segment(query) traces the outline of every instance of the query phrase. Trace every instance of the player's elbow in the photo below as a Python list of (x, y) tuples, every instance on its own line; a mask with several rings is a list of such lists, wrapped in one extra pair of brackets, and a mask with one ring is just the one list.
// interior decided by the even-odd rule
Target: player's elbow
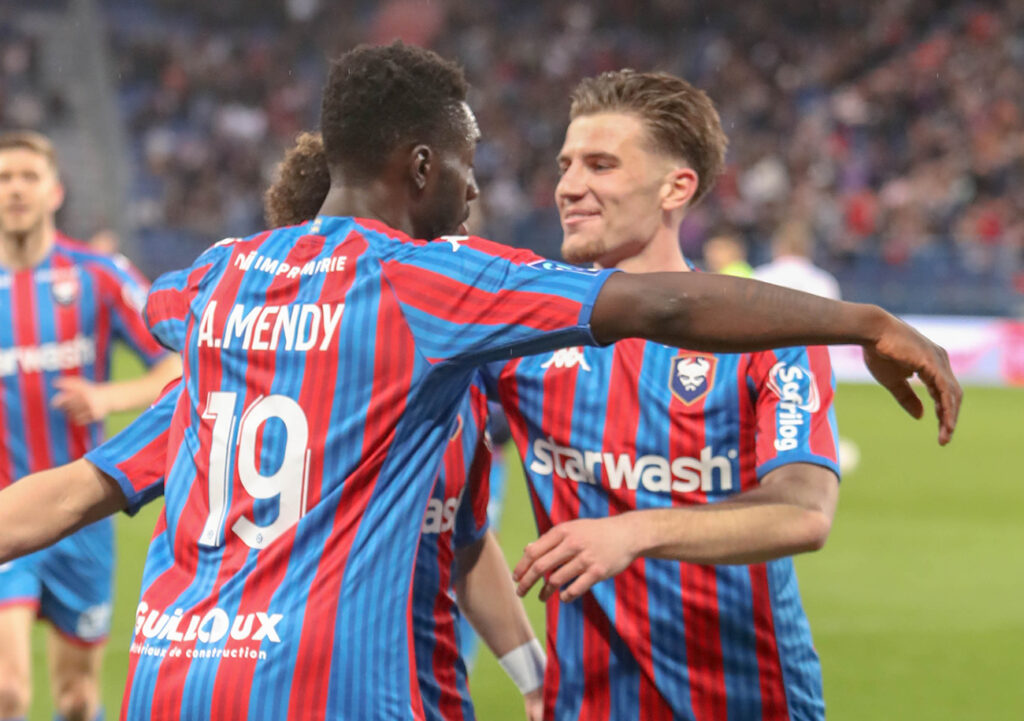
[(797, 524), (795, 543), (799, 552), (815, 552), (823, 549), (830, 534), (832, 523), (831, 515), (820, 510), (807, 509), (803, 512)]

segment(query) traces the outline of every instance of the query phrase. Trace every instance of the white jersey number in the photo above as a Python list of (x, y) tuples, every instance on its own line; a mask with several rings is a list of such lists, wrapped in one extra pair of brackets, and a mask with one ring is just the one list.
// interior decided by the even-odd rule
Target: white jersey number
[[(229, 460), (229, 448), (236, 447), (236, 463), (241, 484), (250, 497), (258, 499), (278, 498), (279, 508), (277, 519), (262, 527), (242, 514), (230, 528), (246, 545), (256, 549), (263, 549), (290, 528), (305, 514), (309, 461), (308, 436), (308, 422), (302, 409), (294, 399), (283, 395), (260, 396), (247, 407), (239, 420), (235, 414), (236, 392), (210, 392), (202, 417), (213, 421), (209, 466), (209, 513), (198, 544), (209, 547), (218, 547), (224, 544), (224, 527), (228, 510), (227, 503), (233, 475)], [(258, 467), (257, 438), (260, 427), (273, 417), (284, 423), (286, 438), (283, 459), (277, 471), (270, 475), (263, 475)]]

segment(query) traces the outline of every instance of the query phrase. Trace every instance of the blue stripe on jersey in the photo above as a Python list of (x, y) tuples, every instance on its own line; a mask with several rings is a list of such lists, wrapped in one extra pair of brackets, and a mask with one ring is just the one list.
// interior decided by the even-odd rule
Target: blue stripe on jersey
[(791, 718), (803, 721), (824, 721), (825, 715), (820, 660), (814, 646), (808, 620), (803, 609), (792, 558), (784, 558), (767, 563), (768, 582), (772, 601), (773, 618), (779, 645), (779, 652), (785, 687), (786, 699)]
[[(3, 428), (5, 436), (0, 447), (7, 449), (8, 458), (3, 461), (10, 466), (10, 482), (28, 475), (30, 471), (28, 463), (28, 453), (25, 436), (26, 425), (18, 416), (18, 410), (23, 406), (19, 371), (15, 365), (9, 374), (0, 374), (0, 385), (3, 391), (1, 413), (3, 417)], [(11, 308), (13, 304), (13, 275), (0, 268), (0, 279), (7, 281), (0, 285), (0, 308)], [(0, 327), (0, 348), (15, 348), (14, 330), (13, 323), (1, 322)]]

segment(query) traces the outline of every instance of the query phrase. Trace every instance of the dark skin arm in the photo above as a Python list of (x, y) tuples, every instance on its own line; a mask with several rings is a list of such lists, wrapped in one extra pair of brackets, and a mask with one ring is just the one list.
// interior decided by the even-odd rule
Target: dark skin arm
[(867, 366), (877, 381), (889, 390), (903, 408), (915, 418), (923, 417), (924, 407), (908, 382), (915, 374), (924, 383), (934, 402), (939, 424), (939, 443), (944, 446), (953, 436), (963, 392), (953, 374), (945, 351), (903, 322), (877, 306), (831, 300), (761, 282), (718, 275), (693, 273), (617, 273), (608, 279), (594, 303), (591, 325), (596, 340), (606, 344), (628, 337), (642, 337), (668, 345), (712, 352), (747, 352), (785, 346), (851, 344), (862, 345)]

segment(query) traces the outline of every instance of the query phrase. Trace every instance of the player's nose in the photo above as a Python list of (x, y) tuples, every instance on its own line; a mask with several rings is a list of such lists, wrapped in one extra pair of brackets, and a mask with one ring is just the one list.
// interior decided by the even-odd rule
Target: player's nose
[(583, 175), (578, 168), (578, 164), (572, 163), (565, 168), (560, 177), (555, 189), (555, 196), (556, 202), (572, 199), (577, 199), (583, 195), (585, 191), (585, 185), (583, 182)]

